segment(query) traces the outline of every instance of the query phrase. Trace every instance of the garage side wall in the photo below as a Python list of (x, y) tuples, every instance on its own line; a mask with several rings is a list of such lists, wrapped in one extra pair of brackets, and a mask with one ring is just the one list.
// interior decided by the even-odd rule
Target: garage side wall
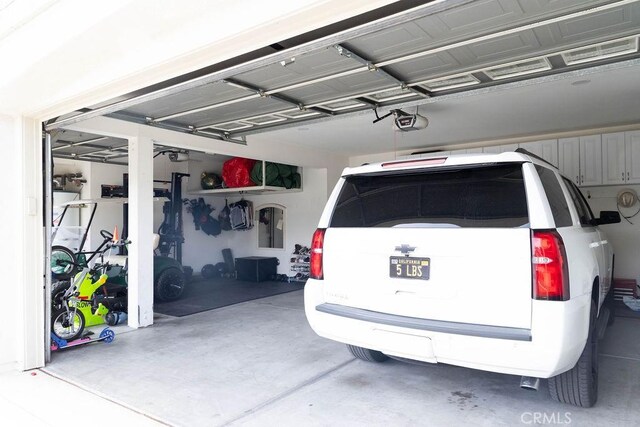
[[(195, 229), (192, 215), (184, 211), (184, 232), (185, 236), (184, 255), (184, 264), (193, 267), (196, 273), (206, 264), (215, 264), (223, 261), (221, 250), (225, 248), (231, 248), (234, 257), (258, 256), (277, 257), (280, 262), (278, 269), (279, 274), (295, 275), (290, 270), (290, 258), (296, 244), (309, 246), (328, 196), (327, 189), (327, 170), (323, 168), (306, 168), (303, 172), (303, 191), (283, 194), (248, 195), (243, 198), (253, 202), (254, 211), (264, 204), (277, 204), (285, 206), (285, 236), (284, 249), (258, 249), (257, 218), (254, 218), (256, 226), (249, 230), (241, 230), (224, 231), (217, 237), (209, 236)], [(206, 202), (216, 209), (212, 215), (215, 219), (224, 205), (225, 197), (205, 197)], [(228, 196), (229, 203), (239, 201), (241, 196)]]

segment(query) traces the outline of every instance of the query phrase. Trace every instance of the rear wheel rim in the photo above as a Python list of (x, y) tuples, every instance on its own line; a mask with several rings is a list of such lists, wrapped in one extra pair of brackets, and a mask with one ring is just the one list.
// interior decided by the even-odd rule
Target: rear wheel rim
[[(69, 273), (72, 269), (73, 265), (68, 262), (74, 262), (71, 256), (65, 252), (61, 251), (56, 251), (51, 254), (51, 269), (53, 273), (58, 275), (65, 274)], [(68, 261), (64, 264), (58, 264), (58, 261)]]
[(60, 338), (67, 340), (74, 338), (74, 336), (78, 334), (82, 327), (82, 320), (77, 312), (69, 311), (71, 312), (63, 311), (58, 314), (52, 321), (52, 329), (54, 334)]

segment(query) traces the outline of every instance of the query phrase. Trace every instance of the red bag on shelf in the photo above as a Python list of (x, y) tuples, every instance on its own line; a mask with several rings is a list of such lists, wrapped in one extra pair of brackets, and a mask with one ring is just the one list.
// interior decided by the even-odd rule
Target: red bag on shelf
[(236, 157), (224, 162), (222, 170), (222, 177), (226, 187), (231, 188), (254, 186), (257, 185), (251, 180), (250, 175), (252, 170), (257, 160), (243, 158), (239, 157)]

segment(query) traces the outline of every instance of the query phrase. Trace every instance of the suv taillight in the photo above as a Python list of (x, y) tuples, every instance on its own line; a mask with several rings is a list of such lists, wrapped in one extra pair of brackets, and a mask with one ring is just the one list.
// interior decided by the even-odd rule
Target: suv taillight
[(314, 233), (312, 239), (310, 261), (310, 278), (314, 279), (323, 280), (323, 253), (324, 237), (326, 229), (318, 228)]
[(532, 242), (532, 247), (533, 255), (532, 259), (533, 269), (533, 298), (539, 300), (555, 300), (564, 301), (569, 299), (569, 282), (567, 262), (565, 248), (561, 236), (554, 230), (533, 231)]

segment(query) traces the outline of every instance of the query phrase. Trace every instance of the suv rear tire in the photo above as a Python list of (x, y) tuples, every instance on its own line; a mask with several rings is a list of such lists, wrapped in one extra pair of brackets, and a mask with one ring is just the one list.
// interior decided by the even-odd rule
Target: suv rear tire
[(570, 370), (554, 377), (548, 379), (548, 383), (550, 395), (555, 400), (562, 403), (566, 403), (581, 407), (591, 407), (596, 403), (598, 391), (598, 336), (596, 328), (596, 306), (592, 300), (591, 307), (589, 331), (587, 341), (584, 349), (576, 365)]
[(353, 356), (359, 359), (369, 362), (374, 362), (378, 363), (383, 362), (389, 359), (386, 355), (381, 352), (374, 350), (364, 348), (351, 345), (347, 345), (350, 352)]

